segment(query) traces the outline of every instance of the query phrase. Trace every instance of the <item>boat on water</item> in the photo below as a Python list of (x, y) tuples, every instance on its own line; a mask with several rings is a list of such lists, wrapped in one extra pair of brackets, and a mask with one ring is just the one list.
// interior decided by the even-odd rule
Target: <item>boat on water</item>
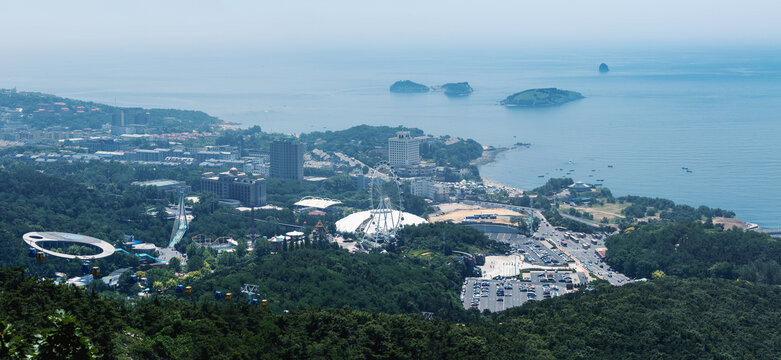
[(539, 178), (542, 178), (546, 175), (538, 175)]
[(606, 167), (610, 168), (613, 168), (613, 165), (609, 165)]

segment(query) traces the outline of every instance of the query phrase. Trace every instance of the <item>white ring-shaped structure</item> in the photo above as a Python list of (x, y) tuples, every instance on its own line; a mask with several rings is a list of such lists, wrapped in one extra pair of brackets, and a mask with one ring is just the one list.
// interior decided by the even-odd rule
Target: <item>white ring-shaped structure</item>
[[(88, 236), (76, 234), (57, 232), (31, 232), (23, 235), (23, 239), (29, 246), (45, 253), (45, 254), (60, 258), (88, 260), (104, 258), (112, 255), (115, 251), (115, 247), (103, 240)], [(38, 244), (42, 243), (57, 243), (81, 245), (100, 249), (100, 253), (92, 255), (78, 255), (64, 254), (49, 250)]]

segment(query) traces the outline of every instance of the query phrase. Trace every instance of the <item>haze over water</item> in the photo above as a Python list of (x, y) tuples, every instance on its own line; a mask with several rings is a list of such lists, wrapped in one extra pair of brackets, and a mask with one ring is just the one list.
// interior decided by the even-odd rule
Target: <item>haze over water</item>
[[(0, 60), (7, 72), (0, 74), (0, 87), (12, 87), (125, 106), (166, 107), (202, 110), (228, 121), (261, 126), (264, 130), (295, 133), (322, 130), (338, 130), (361, 124), (419, 127), (431, 134), (473, 138), (485, 145), (504, 146), (526, 141), (533, 146), (504, 153), (497, 162), (480, 168), (483, 175), (503, 183), (527, 189), (541, 185), (551, 177), (562, 177), (570, 169), (574, 179), (592, 183), (599, 179), (617, 195), (630, 194), (669, 198), (679, 203), (725, 208), (735, 211), (740, 219), (768, 228), (781, 228), (781, 126), (778, 122), (781, 111), (781, 52), (742, 50), (728, 51), (574, 51), (570, 52), (430, 51), (379, 54), (341, 53), (289, 55), (225, 54), (214, 56), (91, 57), (41, 60), (22, 63)], [(496, 102), (517, 91), (540, 87), (554, 87), (581, 92), (587, 98), (560, 107), (540, 109), (507, 109)], [(449, 98), (440, 93), (395, 96), (387, 91), (390, 83), (407, 79), (429, 85), (468, 81), (476, 91), (469, 97)], [(597, 67), (604, 60), (611, 68), (609, 75), (598, 74)]]

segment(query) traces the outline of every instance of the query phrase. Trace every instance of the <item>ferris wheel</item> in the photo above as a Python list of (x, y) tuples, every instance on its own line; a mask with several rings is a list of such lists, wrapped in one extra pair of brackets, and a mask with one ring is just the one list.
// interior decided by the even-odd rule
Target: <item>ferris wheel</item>
[(370, 217), (361, 227), (362, 239), (365, 242), (380, 243), (389, 243), (394, 240), (403, 220), (403, 214), (402, 187), (399, 179), (396, 173), (390, 165), (386, 162), (382, 162), (370, 170), (369, 196), (370, 200)]

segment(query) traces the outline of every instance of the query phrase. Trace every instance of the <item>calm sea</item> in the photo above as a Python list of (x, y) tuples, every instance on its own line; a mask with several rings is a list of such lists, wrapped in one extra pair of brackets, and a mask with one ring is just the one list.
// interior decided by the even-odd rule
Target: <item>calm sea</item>
[[(734, 210), (740, 218), (770, 228), (781, 228), (781, 51), (745, 50), (609, 51), (533, 52), (507, 51), (375, 53), (345, 52), (292, 55), (266, 54), (183, 54), (167, 56), (74, 56), (20, 61), (12, 56), (1, 60), (0, 85), (120, 105), (200, 109), (229, 121), (260, 126), (266, 130), (295, 133), (319, 130), (337, 130), (360, 124), (401, 125), (423, 128), (428, 133), (473, 138), (486, 145), (505, 146), (518, 142), (532, 143), (531, 147), (503, 153), (496, 162), (481, 168), (482, 175), (520, 188), (532, 188), (569, 171), (574, 179), (592, 183), (599, 179), (617, 195), (629, 194), (664, 197), (695, 206), (704, 205)], [(497, 101), (516, 91), (539, 87), (556, 87), (581, 92), (587, 98), (560, 107), (540, 109), (509, 109), (497, 105)], [(387, 92), (390, 84), (404, 78), (430, 85), (468, 80), (476, 91), (466, 98), (448, 98), (442, 94), (394, 95)], [(596, 69), (603, 60), (612, 68), (610, 74), (600, 75)]]

